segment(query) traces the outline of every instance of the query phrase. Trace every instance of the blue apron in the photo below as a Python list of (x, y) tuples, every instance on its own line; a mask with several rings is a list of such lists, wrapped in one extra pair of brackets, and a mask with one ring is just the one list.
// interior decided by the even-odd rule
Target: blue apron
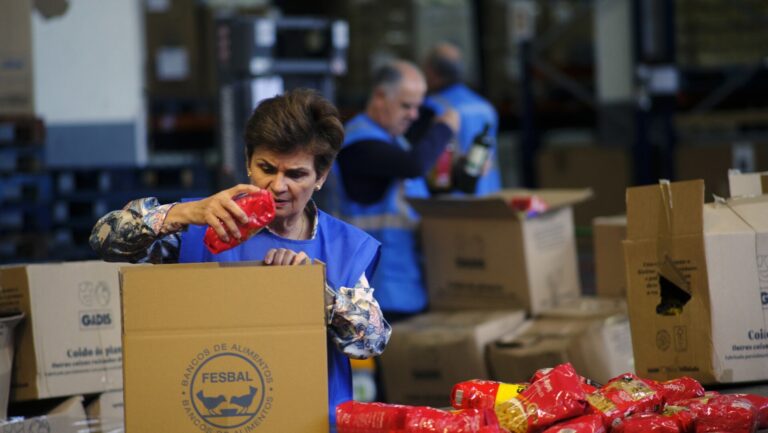
[[(427, 297), (421, 270), (421, 257), (417, 247), (415, 228), (418, 222), (418, 216), (405, 201), (405, 197), (425, 198), (429, 196), (425, 180), (421, 177), (401, 180), (394, 179), (381, 200), (373, 204), (362, 204), (349, 199), (343, 187), (343, 182), (337, 182), (340, 217), (350, 223), (361, 228), (382, 243), (380, 264), (371, 285), (376, 288), (376, 298), (384, 312), (401, 313), (414, 313), (425, 310), (427, 303)], [(345, 125), (345, 139), (343, 147), (362, 141), (374, 140), (383, 142), (406, 149), (410, 146), (404, 137), (393, 137), (365, 114), (358, 114)], [(336, 179), (341, 179), (340, 167), (335, 163), (333, 168)]]
[[(485, 124), (490, 126), (489, 133), (494, 142), (490, 157), (491, 161), (491, 169), (478, 180), (475, 194), (479, 196), (496, 192), (501, 189), (501, 177), (496, 158), (496, 140), (498, 129), (498, 116), (493, 106), (480, 96), (463, 84), (455, 84), (428, 96), (425, 100), (424, 105), (430, 108), (438, 115), (442, 114), (447, 108), (452, 108), (460, 114), (461, 125), (457, 137), (461, 154), (466, 154), (475, 136), (483, 131)], [(455, 195), (464, 195), (456, 191)]]
[[(326, 265), (326, 279), (329, 286), (335, 289), (342, 287), (354, 287), (364, 272), (367, 279), (371, 280), (379, 258), (379, 243), (360, 230), (330, 216), (318, 210), (318, 227), (315, 238), (310, 240), (292, 240), (279, 237), (267, 230), (263, 230), (247, 241), (229, 250), (214, 255), (202, 244), (206, 226), (191, 225), (186, 232), (182, 233), (179, 263), (208, 262), (233, 262), (257, 260), (263, 260), (267, 251), (273, 248), (286, 248), (298, 252), (305, 252), (310, 258), (323, 261)], [(352, 399), (351, 367), (348, 359), (328, 338), (327, 345), (329, 393), (329, 417), (331, 424), (335, 426), (335, 409), (338, 404)]]

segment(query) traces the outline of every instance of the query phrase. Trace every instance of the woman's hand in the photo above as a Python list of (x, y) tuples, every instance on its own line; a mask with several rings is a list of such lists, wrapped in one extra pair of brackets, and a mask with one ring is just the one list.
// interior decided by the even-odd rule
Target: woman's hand
[(178, 203), (169, 211), (166, 217), (166, 223), (208, 225), (212, 227), (222, 241), (228, 242), (231, 235), (240, 240), (240, 231), (237, 224), (248, 222), (248, 216), (235, 202), (233, 198), (239, 195), (259, 192), (261, 188), (248, 184), (240, 184), (198, 201)]
[(276, 249), (270, 249), (266, 254), (264, 261), (266, 265), (298, 265), (307, 264), (311, 261), (305, 252), (296, 252), (292, 250), (284, 248), (278, 248)]

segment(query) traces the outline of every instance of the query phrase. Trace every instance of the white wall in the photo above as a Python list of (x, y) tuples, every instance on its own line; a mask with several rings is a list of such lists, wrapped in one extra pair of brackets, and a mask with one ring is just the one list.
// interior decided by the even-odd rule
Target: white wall
[(143, 86), (143, 32), (141, 18), (141, 2), (134, 0), (70, 0), (69, 9), (65, 15), (47, 20), (34, 12), (33, 21), (34, 81), (37, 111), (49, 122), (115, 121), (135, 117), (144, 111)]

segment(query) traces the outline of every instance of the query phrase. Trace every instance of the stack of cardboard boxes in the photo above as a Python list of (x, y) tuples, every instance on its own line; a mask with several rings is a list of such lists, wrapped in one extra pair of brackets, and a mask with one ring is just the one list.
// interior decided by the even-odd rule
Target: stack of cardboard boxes
[[(426, 263), (426, 277), (431, 311), (395, 325), (392, 339), (381, 361), (386, 400), (395, 403), (447, 406), (451, 388), (455, 383), (470, 379), (492, 379), (509, 382), (527, 381), (537, 369), (568, 361), (595, 380), (604, 380), (633, 369), (628, 322), (623, 301), (614, 299), (599, 300), (582, 298), (578, 267), (572, 206), (590, 197), (590, 190), (506, 190), (496, 195), (483, 198), (456, 198), (414, 199), (409, 201), (421, 217), (421, 231)], [(513, 198), (536, 196), (549, 206), (540, 212), (517, 211), (510, 204)]]
[[(4, 311), (21, 311), (26, 315), (17, 328), (16, 350), (10, 387), (11, 407), (10, 416), (24, 415), (29, 418), (25, 421), (19, 421), (1, 428), (22, 429), (23, 423), (50, 423), (50, 431), (58, 433), (80, 432), (85, 424), (105, 426), (110, 430), (122, 427), (122, 411), (96, 411), (93, 419), (86, 420), (83, 395), (87, 396), (87, 402), (96, 407), (104, 406), (104, 392), (122, 389), (122, 350), (120, 324), (121, 319), (118, 271), (120, 265), (94, 261), (51, 264), (17, 265), (0, 268), (0, 308)], [(37, 419), (26, 407), (44, 407), (70, 396), (46, 416)], [(109, 405), (118, 406), (122, 403), (122, 392), (109, 394)]]

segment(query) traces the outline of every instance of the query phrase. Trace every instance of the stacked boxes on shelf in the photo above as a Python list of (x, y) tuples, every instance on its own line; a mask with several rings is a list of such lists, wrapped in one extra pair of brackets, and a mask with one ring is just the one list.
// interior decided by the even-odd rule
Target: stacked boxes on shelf
[(45, 127), (40, 119), (30, 116), (0, 116), (0, 262), (23, 261), (37, 261), (45, 259), (47, 234), (50, 229), (50, 220), (48, 216), (51, 200), (51, 178), (43, 171), (43, 143), (45, 135)]
[(144, 197), (155, 197), (162, 203), (172, 202), (187, 197), (201, 197), (209, 195), (212, 191), (214, 182), (212, 170), (203, 165), (190, 165), (188, 166), (160, 166), (143, 168), (127, 167), (83, 169), (59, 169), (51, 171), (53, 186), (52, 228), (53, 232), (51, 254), (50, 258), (62, 260), (81, 260), (95, 257), (88, 244), (88, 240), (91, 230), (98, 219), (109, 211), (122, 208), (131, 200)]

